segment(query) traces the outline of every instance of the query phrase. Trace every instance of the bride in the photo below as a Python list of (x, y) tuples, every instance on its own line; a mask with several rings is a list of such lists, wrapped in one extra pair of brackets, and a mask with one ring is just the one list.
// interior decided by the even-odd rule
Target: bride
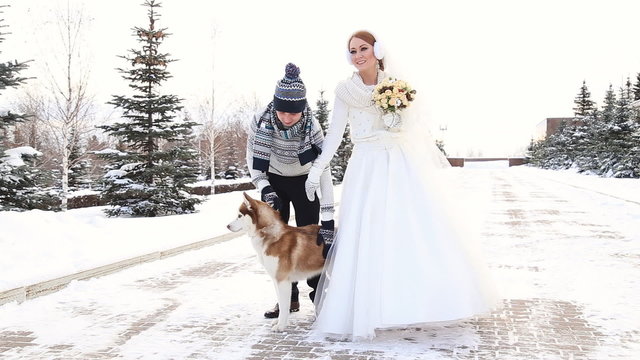
[[(325, 139), (321, 155), (315, 160), (306, 183), (307, 196), (312, 200), (319, 185), (319, 176), (329, 164), (341, 141), (346, 125), (350, 124), (353, 149), (344, 178), (338, 228), (335, 241), (329, 253), (320, 287), (320, 296), (316, 296), (317, 314), (315, 332), (323, 334), (333, 334), (354, 339), (375, 337), (375, 330), (412, 324), (463, 319), (490, 309), (492, 302), (483, 268), (471, 251), (469, 234), (465, 233), (454, 206), (444, 194), (443, 171), (449, 164), (428, 135), (420, 109), (420, 88), (413, 103), (402, 111), (400, 124), (386, 123), (372, 96), (376, 84), (395, 74), (386, 72), (384, 50), (371, 32), (358, 30), (348, 40), (348, 59), (357, 71), (337, 86), (331, 124)], [(400, 79), (411, 83), (412, 79)]]

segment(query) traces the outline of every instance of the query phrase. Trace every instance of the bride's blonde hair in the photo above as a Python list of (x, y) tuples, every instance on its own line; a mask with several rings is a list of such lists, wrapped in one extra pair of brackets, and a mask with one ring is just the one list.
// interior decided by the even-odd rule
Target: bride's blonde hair
[[(376, 40), (375, 36), (368, 31), (364, 30), (360, 30), (352, 34), (349, 38), (347, 44), (347, 50), (349, 50), (350, 43), (353, 38), (357, 38), (362, 40), (364, 41), (373, 47), (376, 41)], [(384, 71), (384, 64), (383, 59), (377, 59), (379, 66), (380, 70)]]

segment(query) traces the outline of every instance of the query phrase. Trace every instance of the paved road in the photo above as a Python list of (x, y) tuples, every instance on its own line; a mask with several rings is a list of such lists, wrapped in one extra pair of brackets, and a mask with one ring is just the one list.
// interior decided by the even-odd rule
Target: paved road
[[(308, 336), (313, 320), (312, 304), (304, 298), (301, 311), (293, 316), (291, 330), (285, 333), (270, 332), (271, 322), (262, 318), (262, 312), (274, 304), (273, 287), (254, 257), (246, 237), (129, 269), (97, 279), (75, 282), (62, 291), (19, 304), (11, 303), (0, 307), (0, 359), (383, 359), (640, 359), (640, 252), (637, 238), (626, 226), (629, 219), (611, 215), (614, 209), (624, 208), (631, 218), (640, 214), (640, 206), (511, 169), (480, 170), (459, 170), (465, 186), (490, 195), (491, 202), (482, 238), (492, 275), (500, 291), (501, 305), (492, 313), (457, 323), (380, 331), (374, 341), (356, 343), (327, 339), (313, 339)], [(306, 295), (306, 285), (300, 288)]]

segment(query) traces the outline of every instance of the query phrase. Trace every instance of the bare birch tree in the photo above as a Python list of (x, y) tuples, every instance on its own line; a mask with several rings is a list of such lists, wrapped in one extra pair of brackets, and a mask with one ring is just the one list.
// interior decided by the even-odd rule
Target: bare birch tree
[(200, 132), (196, 139), (198, 143), (196, 145), (212, 179), (211, 185), (213, 189), (215, 178), (221, 173), (225, 171), (227, 166), (232, 163), (244, 168), (247, 131), (248, 125), (254, 114), (260, 109), (261, 104), (254, 93), (251, 97), (242, 97), (222, 108), (218, 107), (214, 113), (209, 99), (202, 100), (194, 112), (194, 121), (203, 125), (198, 128)]
[(209, 101), (205, 103), (205, 108), (201, 107), (202, 115), (208, 114), (208, 121), (204, 121), (204, 133), (209, 145), (209, 160), (211, 185), (210, 186), (212, 195), (215, 194), (215, 162), (216, 146), (217, 144), (215, 140), (217, 131), (215, 124), (215, 59), (216, 43), (217, 29), (213, 27), (211, 37), (212, 43), (211, 70), (212, 77), (211, 90), (211, 96)]
[(48, 85), (49, 97), (43, 120), (49, 128), (51, 136), (60, 155), (61, 185), (61, 208), (64, 212), (67, 208), (67, 200), (69, 189), (69, 172), (74, 164), (70, 158), (72, 147), (77, 145), (89, 132), (93, 131), (92, 123), (94, 119), (94, 96), (88, 90), (89, 71), (83, 62), (84, 53), (83, 38), (88, 19), (82, 9), (72, 9), (68, 1), (65, 9), (60, 9), (56, 21), (59, 43), (55, 43), (55, 53), (62, 55), (57, 66), (47, 61), (46, 66), (49, 74)]
[(199, 137), (200, 141), (198, 148), (201, 153), (201, 158), (208, 160), (208, 166), (210, 169), (212, 195), (214, 193), (215, 169), (215, 155), (222, 145), (215, 140), (219, 136), (221, 129), (219, 125), (220, 121), (215, 118), (214, 99), (214, 90), (212, 90), (211, 98), (203, 101), (198, 108), (198, 122), (203, 124), (201, 136)]

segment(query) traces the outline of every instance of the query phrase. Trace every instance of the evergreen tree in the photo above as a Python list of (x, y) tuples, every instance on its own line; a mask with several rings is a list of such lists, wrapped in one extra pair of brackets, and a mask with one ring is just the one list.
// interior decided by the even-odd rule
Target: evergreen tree
[(580, 90), (574, 101), (575, 107), (573, 108), (575, 117), (584, 117), (588, 116), (592, 114), (595, 108), (595, 103), (591, 99), (591, 94), (589, 91), (585, 81), (584, 80)]
[[(32, 197), (35, 192), (36, 176), (35, 169), (30, 166), (35, 160), (39, 153), (30, 147), (22, 147), (8, 150), (5, 146), (7, 134), (10, 127), (27, 119), (26, 114), (14, 113), (9, 110), (0, 112), (0, 210), (20, 210), (33, 208), (33, 201)], [(16, 88), (25, 83), (27, 78), (19, 75), (28, 67), (27, 61), (14, 61), (0, 62), (0, 91), (10, 88)], [(6, 33), (0, 32), (0, 45), (5, 39)], [(1, 9), (5, 6), (0, 6), (0, 15)], [(7, 26), (3, 24), (0, 28)], [(0, 22), (5, 20), (0, 18)]]
[(626, 161), (633, 159), (632, 153), (634, 133), (636, 129), (636, 125), (632, 119), (632, 110), (630, 105), (633, 100), (633, 94), (631, 82), (628, 78), (624, 87), (620, 88), (620, 95), (616, 104), (616, 108), (613, 125), (609, 130), (610, 134), (609, 151), (611, 159), (612, 175), (615, 177), (634, 177), (633, 165)]
[(353, 144), (350, 138), (350, 127), (348, 124), (345, 129), (341, 143), (332, 161), (331, 166), (331, 170), (334, 181), (338, 184), (342, 182), (346, 172), (348, 163), (352, 153), (353, 148)]
[(631, 148), (629, 152), (623, 160), (627, 166), (631, 171), (630, 177), (640, 178), (640, 125), (637, 123), (635, 123), (635, 129), (631, 136)]
[(555, 169), (573, 167), (582, 172), (593, 172), (600, 175), (619, 177), (640, 177), (640, 123), (637, 119), (638, 115), (632, 110), (631, 103), (636, 98), (631, 82), (628, 78), (625, 87), (621, 87), (617, 97), (611, 84), (606, 93), (602, 110), (598, 111), (596, 107), (589, 109), (589, 96), (585, 82), (574, 102), (576, 104), (574, 121), (562, 123), (555, 133), (544, 140), (530, 143), (528, 150), (528, 154), (531, 164), (538, 167)]
[(317, 108), (314, 114), (316, 118), (320, 124), (324, 134), (326, 134), (329, 126), (329, 116), (330, 110), (328, 110), (328, 106), (329, 102), (324, 97), (324, 90), (320, 90), (320, 97), (316, 103)]
[(595, 172), (601, 176), (611, 170), (611, 155), (609, 150), (610, 138), (611, 137), (610, 130), (614, 125), (617, 99), (611, 83), (605, 94), (604, 103), (599, 115), (593, 125), (592, 134), (593, 141), (590, 147), (590, 151), (595, 155)]
[(599, 141), (595, 130), (597, 125), (598, 113), (597, 109), (594, 109), (592, 113), (589, 115), (582, 117), (579, 124), (576, 128), (573, 134), (574, 159), (574, 163), (579, 172), (597, 172), (599, 168), (595, 150)]
[(116, 151), (105, 154), (105, 158), (112, 161), (105, 179), (105, 188), (103, 195), (111, 207), (105, 211), (110, 216), (126, 215), (143, 216), (157, 216), (195, 212), (195, 205), (202, 201), (188, 193), (187, 184), (195, 181), (198, 171), (197, 152), (189, 146), (189, 138), (193, 136), (192, 127), (198, 124), (194, 122), (177, 120), (176, 115), (182, 108), (180, 99), (174, 95), (160, 95), (161, 84), (171, 77), (166, 69), (168, 64), (173, 61), (168, 54), (160, 52), (158, 48), (168, 35), (165, 28), (156, 28), (159, 15), (156, 11), (161, 5), (154, 0), (146, 0), (143, 5), (148, 7), (148, 28), (134, 27), (134, 33), (142, 48), (129, 50), (129, 55), (121, 56), (131, 64), (131, 68), (119, 70), (135, 92), (133, 96), (115, 95), (109, 103), (121, 110), (126, 121), (102, 127), (107, 133), (120, 139), (123, 143), (125, 152)]
[(448, 154), (446, 152), (444, 142), (443, 140), (436, 140), (435, 143), (438, 148), (444, 155), (444, 156), (448, 156)]
[(611, 83), (608, 89), (605, 94), (604, 105), (601, 112), (601, 119), (603, 123), (610, 124), (614, 121), (615, 112), (617, 99)]
[[(341, 183), (344, 177), (353, 146), (350, 139), (349, 132), (349, 126), (347, 125), (340, 145), (336, 152), (336, 153), (332, 160), (330, 165), (333, 181), (337, 184)], [(317, 109), (314, 113), (325, 133), (329, 127), (329, 118), (330, 110), (328, 110), (328, 100), (324, 99), (324, 91), (320, 91), (320, 98), (316, 103)]]
[(632, 135), (634, 131), (634, 124), (632, 120), (632, 110), (630, 104), (633, 98), (631, 83), (628, 79), (625, 86), (620, 88), (617, 98), (611, 84), (605, 96), (604, 106), (599, 116), (594, 123), (591, 152), (595, 155), (597, 166), (596, 172), (601, 175), (620, 177), (629, 177), (634, 175), (629, 168), (623, 164), (623, 160), (627, 157), (632, 147)]
[(563, 120), (554, 134), (553, 134), (547, 139), (546, 144), (547, 150), (550, 155), (545, 163), (545, 167), (553, 169), (568, 169), (573, 163), (573, 153), (572, 140), (575, 127), (571, 124), (564, 120)]
[(578, 94), (572, 102), (577, 106), (573, 108), (575, 120), (572, 126), (566, 128), (569, 139), (567, 146), (567, 153), (572, 162), (571, 166), (577, 167), (579, 171), (586, 171), (595, 169), (597, 166), (591, 152), (591, 147), (596, 139), (593, 137), (592, 128), (597, 111), (595, 102), (591, 100), (591, 93), (587, 87), (587, 83), (583, 80)]
[(546, 139), (535, 141), (532, 139), (527, 149), (527, 156), (529, 163), (534, 166), (542, 168), (546, 168), (546, 162), (548, 157), (546, 143)]
[[(20, 76), (20, 72), (24, 71), (28, 66), (28, 61), (22, 61), (12, 60), (14, 61), (0, 62), (0, 91), (10, 88), (16, 88), (25, 83), (27, 78)], [(4, 143), (6, 131), (8, 127), (25, 120), (26, 116), (23, 114), (12, 113), (10, 110), (5, 113), (0, 113), (0, 147)], [(6, 33), (0, 32), (0, 44), (5, 40), (4, 35), (8, 34)], [(0, 19), (0, 23), (5, 20), (4, 19)], [(7, 25), (2, 25), (0, 28), (5, 27)], [(6, 6), (0, 6), (1, 9)], [(0, 9), (0, 14), (3, 13)]]
[(637, 76), (636, 82), (633, 88), (633, 92), (634, 96), (633, 99), (636, 100), (640, 100), (640, 73), (638, 73)]
[(99, 139), (96, 135), (92, 135), (87, 139), (85, 155), (86, 153), (88, 168), (87, 177), (89, 181), (88, 188), (96, 190), (101, 190), (102, 180), (105, 166), (107, 165), (104, 159), (96, 154), (98, 152), (105, 149), (109, 149), (110, 144), (103, 139)]
[(83, 151), (79, 139), (79, 138), (73, 129), (70, 138), (74, 140), (68, 144), (69, 150), (69, 165), (70, 163), (68, 185), (71, 191), (86, 188), (88, 188), (90, 183), (89, 175), (90, 169), (90, 162), (83, 155)]
[(591, 94), (584, 80), (578, 94), (574, 100), (575, 107), (573, 107), (575, 119), (572, 125), (565, 128), (565, 134), (568, 138), (566, 153), (571, 162), (571, 166), (575, 166), (581, 171), (584, 169), (593, 169), (595, 166), (590, 148), (593, 139), (591, 136), (590, 127), (593, 123), (594, 116), (597, 111), (595, 102), (591, 100)]

